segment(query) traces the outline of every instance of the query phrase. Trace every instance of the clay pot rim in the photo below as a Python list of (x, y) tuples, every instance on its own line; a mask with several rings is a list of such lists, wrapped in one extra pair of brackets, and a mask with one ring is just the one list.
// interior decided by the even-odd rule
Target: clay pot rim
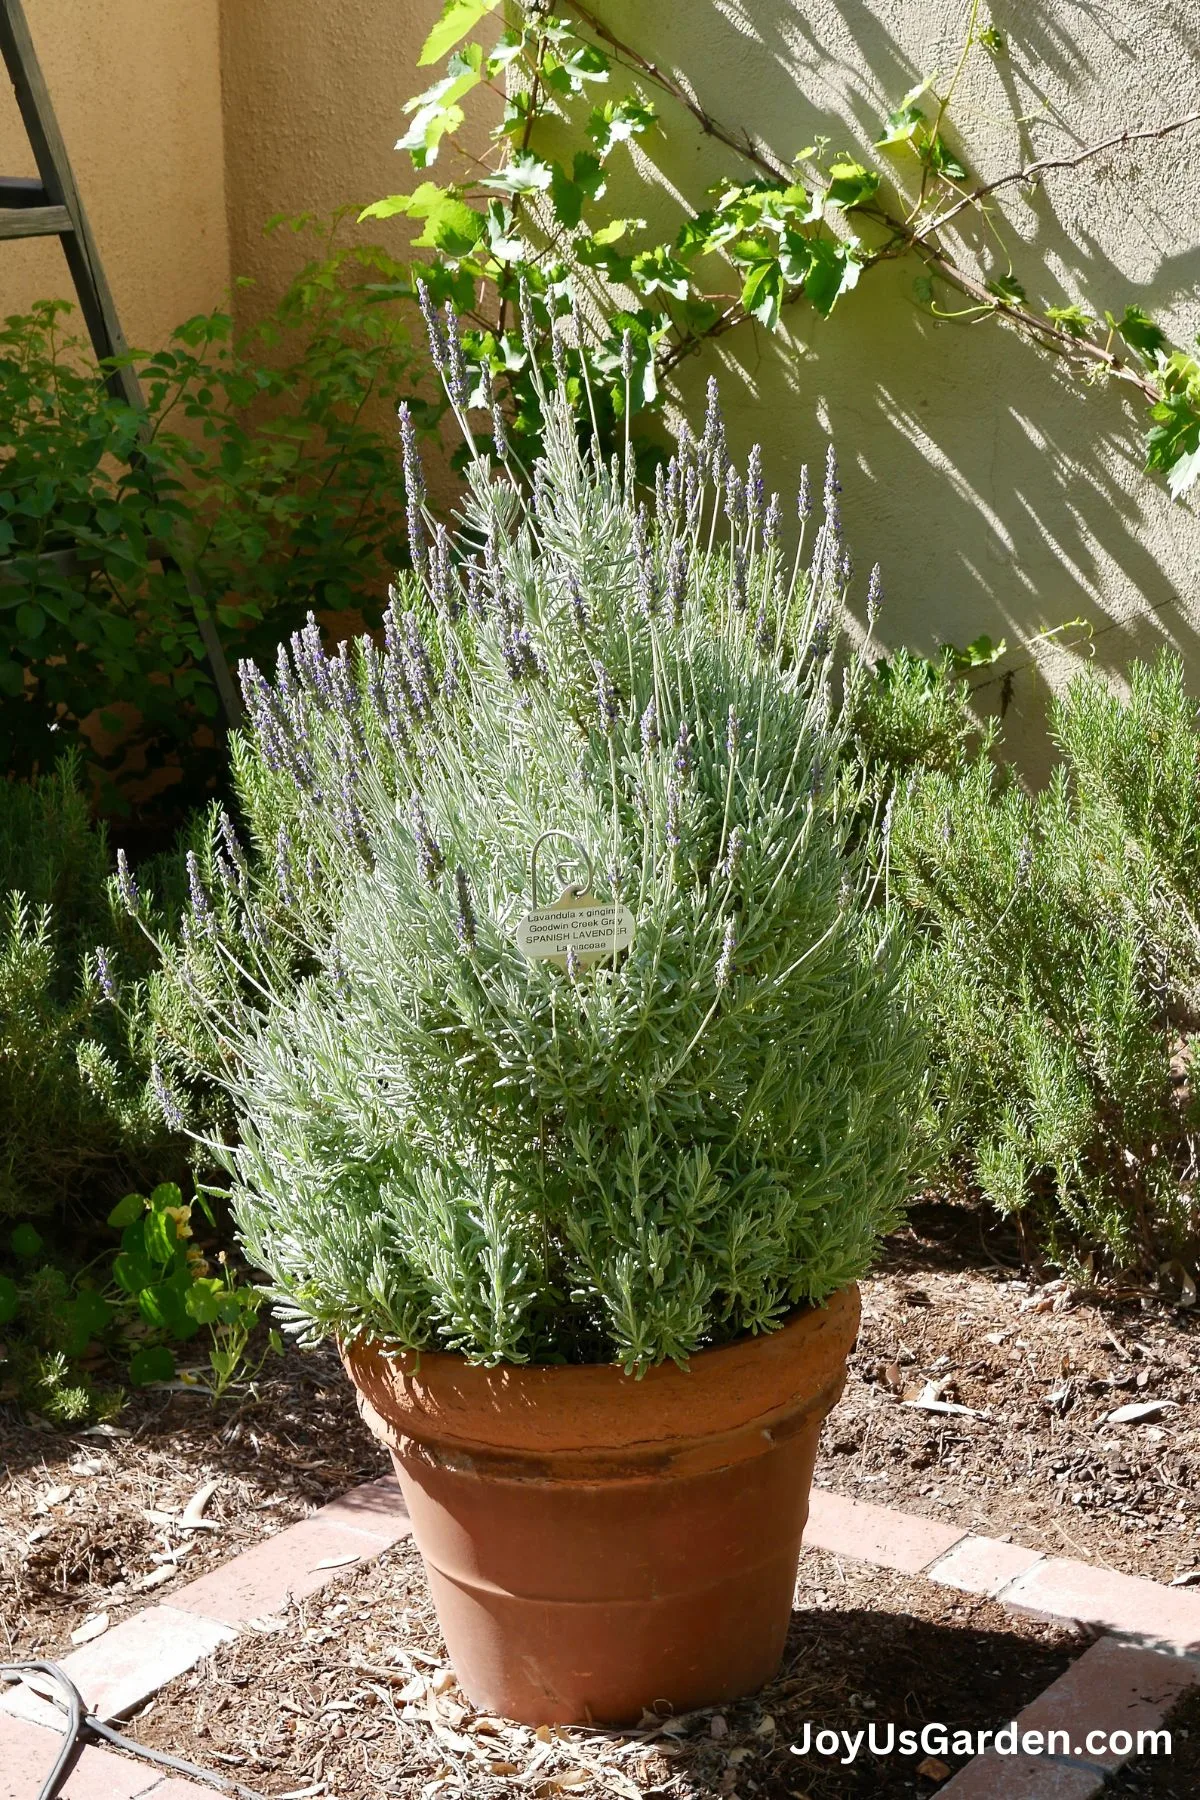
[(510, 1379), (514, 1377), (553, 1378), (558, 1385), (567, 1375), (586, 1380), (602, 1376), (644, 1387), (648, 1381), (659, 1381), (671, 1374), (686, 1379), (695, 1375), (697, 1365), (702, 1365), (702, 1375), (717, 1368), (716, 1358), (739, 1359), (766, 1342), (795, 1344), (818, 1315), (826, 1313), (846, 1297), (858, 1294), (858, 1282), (849, 1282), (817, 1303), (804, 1303), (785, 1315), (781, 1323), (770, 1329), (745, 1332), (726, 1343), (704, 1347), (693, 1352), (685, 1369), (669, 1358), (648, 1368), (641, 1376), (629, 1376), (616, 1362), (534, 1362), (485, 1364), (469, 1361), (462, 1352), (437, 1349), (414, 1349), (395, 1346), (394, 1340), (362, 1335), (350, 1340), (337, 1336), (335, 1342), (341, 1361), (359, 1355), (375, 1357), (413, 1377), (443, 1369), (470, 1370), (472, 1375)]
[(841, 1383), (860, 1317), (857, 1284), (849, 1283), (818, 1305), (799, 1308), (776, 1331), (745, 1335), (731, 1343), (695, 1353), (687, 1371), (672, 1362), (657, 1365), (640, 1378), (629, 1377), (617, 1364), (508, 1364), (485, 1368), (452, 1351), (388, 1353), (377, 1340), (339, 1346), (341, 1358), (358, 1392), (360, 1408), (372, 1429), (386, 1442), (413, 1441), (474, 1454), (585, 1456), (625, 1451), (653, 1455), (750, 1433), (759, 1439), (799, 1421)]

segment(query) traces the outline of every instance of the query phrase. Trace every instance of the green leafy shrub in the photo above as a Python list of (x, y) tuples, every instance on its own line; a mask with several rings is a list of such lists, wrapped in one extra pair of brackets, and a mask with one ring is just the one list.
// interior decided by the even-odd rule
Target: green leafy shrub
[(335, 610), (355, 605), (378, 623), (378, 596), (403, 555), (403, 489), (390, 430), (378, 426), (371, 408), (408, 390), (413, 364), (407, 333), (390, 301), (403, 272), (383, 251), (369, 246), (335, 250), (306, 264), (268, 317), (241, 336), (223, 311), (192, 318), (156, 354), (131, 356), (146, 395), (151, 435), (139, 445), (140, 415), (110, 393), (84, 346), (62, 334), (66, 303), (49, 301), (0, 327), (0, 610), (6, 642), (0, 658), (0, 763), (16, 773), (47, 766), (64, 740), (93, 714), (118, 743), (110, 753), (92, 747), (92, 762), (111, 777), (135, 748), (154, 762), (182, 762), (186, 793), (194, 798), (224, 766), (214, 731), (221, 707), (182, 572), (158, 560), (164, 544), (191, 562), (229, 657), (263, 654), (313, 606)]
[(963, 772), (918, 774), (897, 795), (890, 839), (890, 893), (913, 927), (909, 975), (915, 1002), (930, 1024), (935, 1048), (932, 1127), (941, 1156), (957, 1161), (1002, 1212), (1031, 1216), (1053, 1255), (1069, 1258), (1102, 1251), (1120, 1266), (1154, 1266), (1161, 1258), (1195, 1253), (1200, 1217), (1194, 1193), (1193, 1142), (1199, 1116), (1187, 1070), (1200, 1009), (1200, 943), (1193, 906), (1195, 857), (1200, 838), (1200, 734), (1178, 663), (1166, 658), (1157, 666), (1134, 665), (1129, 698), (1122, 701), (1093, 676), (1077, 681), (1056, 706), (1053, 725), (1065, 759), (1045, 792), (1031, 797), (982, 756)]
[[(30, 783), (0, 782), (0, 1218), (43, 1214), (69, 1205), (102, 1216), (129, 1185), (186, 1169), (186, 1140), (166, 1127), (152, 1091), (154, 1044), (145, 986), (156, 959), (151, 946), (109, 894), (110, 861), (105, 828), (93, 824), (78, 779), (78, 758), (68, 754), (52, 772)], [(158, 864), (160, 890), (166, 885), (167, 867)]]
[(247, 1348), (264, 1296), (262, 1290), (237, 1279), (223, 1252), (218, 1255), (217, 1272), (193, 1238), (194, 1203), (185, 1202), (177, 1184), (164, 1182), (147, 1195), (128, 1194), (115, 1206), (106, 1223), (121, 1234), (119, 1250), (102, 1253), (78, 1272), (50, 1259), (40, 1234), (28, 1224), (16, 1227), (8, 1240), (16, 1277), (0, 1274), (0, 1324), (8, 1341), (0, 1358), (0, 1398), (22, 1400), (58, 1425), (117, 1413), (125, 1396), (118, 1378), (138, 1387), (176, 1377), (176, 1346), (200, 1336), (207, 1340), (210, 1392), (218, 1399), (244, 1366)]
[[(250, 1260), (270, 1272), (280, 1318), (304, 1337), (372, 1333), (409, 1346), (449, 1346), (476, 1360), (615, 1360), (631, 1371), (779, 1321), (862, 1273), (901, 1205), (920, 1050), (899, 1005), (893, 953), (855, 905), (860, 869), (845, 847), (851, 817), (831, 776), (843, 749), (846, 716), (833, 699), (834, 613), (848, 577), (832, 458), (812, 564), (794, 583), (784, 568), (778, 496), (764, 497), (754, 456), (745, 479), (729, 462), (714, 396), (703, 439), (683, 441), (647, 517), (623, 472), (584, 457), (563, 397), (547, 402), (548, 449), (528, 492), (477, 458), (459, 544), (415, 513), (412, 578), (387, 614), (383, 652), (365, 640), (328, 658), (313, 625), (295, 638), (274, 682), (243, 668), (251, 730), (234, 748), (235, 777), (254, 851), (216, 842), (198, 864), (183, 953), (170, 959), (180, 998), (210, 1022), (212, 1069), (234, 1096), (240, 1140), (225, 1150), (233, 1206)], [(536, 840), (551, 827), (585, 847), (601, 900), (629, 905), (636, 924), (627, 954), (563, 966), (525, 958), (514, 940)], [(458, 350), (445, 351), (455, 404)], [(409, 433), (410, 493), (419, 492)]]

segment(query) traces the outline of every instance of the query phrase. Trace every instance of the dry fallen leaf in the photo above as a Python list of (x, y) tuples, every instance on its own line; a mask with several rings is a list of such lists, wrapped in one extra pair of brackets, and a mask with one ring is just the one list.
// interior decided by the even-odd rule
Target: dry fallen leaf
[(1168, 1408), (1178, 1408), (1178, 1402), (1161, 1399), (1152, 1401), (1131, 1403), (1116, 1409), (1107, 1415), (1107, 1422), (1117, 1424), (1146, 1422), (1157, 1418)]
[(77, 1645), (83, 1645), (97, 1638), (109, 1629), (110, 1615), (105, 1611), (86, 1618), (71, 1634), (71, 1641)]
[(1196, 1585), (1200, 1584), (1200, 1568), (1180, 1573), (1172, 1578), (1170, 1585), (1183, 1587)]
[(338, 1556), (324, 1559), (313, 1565), (312, 1572), (343, 1567), (357, 1562), (362, 1559), (360, 1553), (348, 1553)]
[(39, 1510), (52, 1508), (66, 1500), (74, 1491), (73, 1485), (68, 1484), (50, 1487), (39, 1499)]
[(194, 1527), (201, 1524), (206, 1507), (220, 1485), (219, 1479), (211, 1479), (200, 1487), (186, 1504), (180, 1522), (182, 1527)]
[(935, 1782), (943, 1782), (952, 1772), (947, 1764), (932, 1756), (928, 1756), (917, 1767), (917, 1773)]
[(134, 1585), (137, 1590), (143, 1591), (155, 1588), (164, 1584), (175, 1576), (178, 1571), (176, 1566), (171, 1562), (166, 1562), (140, 1578)]

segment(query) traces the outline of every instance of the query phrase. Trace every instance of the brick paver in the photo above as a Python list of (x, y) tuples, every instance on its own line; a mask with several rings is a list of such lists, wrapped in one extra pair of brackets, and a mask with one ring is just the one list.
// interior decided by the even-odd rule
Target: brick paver
[(811, 1493), (809, 1517), (804, 1536), (805, 1546), (880, 1565), (905, 1573), (916, 1574), (947, 1552), (968, 1534), (962, 1528), (814, 1488)]
[(925, 1571), (931, 1580), (963, 1591), (986, 1596), (993, 1596), (1042, 1559), (1042, 1554), (1022, 1546), (982, 1536), (972, 1535), (964, 1537)]
[[(1107, 1636), (1092, 1646), (1017, 1717), (1018, 1744), (1030, 1732), (1041, 1732), (1044, 1746), (1051, 1731), (1066, 1732), (1066, 1748), (1056, 1744), (1054, 1755), (998, 1755), (990, 1751), (972, 1761), (938, 1793), (947, 1800), (1086, 1800), (1099, 1793), (1108, 1775), (1138, 1753), (1138, 1732), (1158, 1731), (1175, 1702), (1200, 1679), (1200, 1666), (1188, 1659), (1146, 1649)], [(1107, 1741), (1121, 1731), (1132, 1739), (1129, 1749), (1108, 1750)], [(1089, 1732), (1104, 1732), (1106, 1748), (1087, 1744)]]
[(1098, 1626), (1111, 1633), (1135, 1637), (1177, 1652), (1200, 1653), (1200, 1591), (1169, 1588), (1152, 1581), (1066, 1559), (1041, 1560), (1001, 1591), (998, 1597), (1006, 1607), (1051, 1619), (1064, 1619)]
[[(0, 1800), (35, 1800), (61, 1746), (61, 1735), (10, 1715), (0, 1715)], [(153, 1794), (153, 1800), (159, 1800), (163, 1772), (99, 1748), (85, 1748), (62, 1791), (62, 1800), (140, 1800)], [(195, 1800), (200, 1793), (213, 1792), (191, 1784), (185, 1793), (168, 1796), (165, 1800)]]

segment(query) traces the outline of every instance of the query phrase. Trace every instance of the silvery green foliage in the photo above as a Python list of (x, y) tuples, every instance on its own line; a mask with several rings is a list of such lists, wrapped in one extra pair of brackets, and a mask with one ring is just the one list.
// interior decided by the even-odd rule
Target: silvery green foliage
[[(548, 395), (546, 453), (524, 485), (476, 457), (456, 543), (415, 517), (417, 579), (394, 592), (382, 651), (365, 640), (327, 656), (313, 624), (281, 654), (275, 681), (243, 669), (250, 728), (235, 752), (236, 781), (254, 847), (246, 853), (224, 821), (194, 872), (193, 909), (173, 977), (178, 1001), (211, 1022), (211, 1062), (235, 1100), (240, 1140), (223, 1152), (248, 1256), (271, 1274), (279, 1314), (305, 1338), (373, 1334), (407, 1346), (452, 1348), (480, 1361), (613, 1360), (632, 1371), (758, 1329), (862, 1274), (903, 1199), (907, 1126), (920, 1080), (889, 943), (867, 931), (846, 842), (851, 811), (834, 794), (846, 710), (835, 687), (833, 617), (847, 573), (832, 459), (812, 562), (797, 574), (779, 546), (779, 506), (729, 464), (714, 403), (704, 441), (684, 439), (644, 513), (622, 467), (597, 467), (580, 448), (570, 409)], [(549, 827), (569, 833), (594, 859), (596, 894), (631, 907), (637, 935), (614, 967), (526, 962), (514, 933), (529, 899), (531, 846)], [(569, 853), (555, 881), (583, 879)]]

